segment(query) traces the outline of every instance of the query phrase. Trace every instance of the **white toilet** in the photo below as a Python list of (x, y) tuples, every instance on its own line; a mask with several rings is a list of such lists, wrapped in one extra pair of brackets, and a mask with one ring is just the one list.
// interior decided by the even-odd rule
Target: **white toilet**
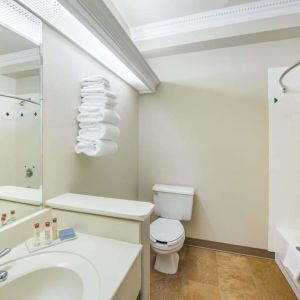
[(187, 221), (191, 219), (193, 203), (194, 189), (191, 187), (176, 186), (156, 184), (153, 188), (153, 198), (155, 206), (155, 214), (160, 217), (150, 224), (150, 240), (152, 249), (156, 252), (156, 258), (154, 268), (158, 271), (169, 274), (174, 274), (177, 272), (179, 260), (179, 256), (177, 252), (182, 248), (185, 238), (185, 233), (184, 228), (180, 221), (183, 220)]

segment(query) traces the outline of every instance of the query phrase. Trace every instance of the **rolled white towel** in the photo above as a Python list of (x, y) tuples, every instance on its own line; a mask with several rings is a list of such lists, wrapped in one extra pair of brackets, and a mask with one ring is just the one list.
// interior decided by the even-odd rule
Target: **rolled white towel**
[(114, 107), (115, 106), (117, 105), (117, 101), (115, 99), (104, 97), (106, 98), (90, 97), (84, 97), (81, 99), (82, 103), (86, 103), (101, 104), (106, 104)]
[(111, 106), (106, 104), (90, 105), (83, 105), (87, 103), (83, 103), (78, 107), (78, 111), (82, 113), (99, 113), (103, 111), (103, 109), (108, 109), (112, 110), (114, 108)]
[(79, 132), (79, 136), (76, 140), (80, 141), (83, 139), (88, 141), (99, 140), (109, 140), (116, 141), (118, 138), (120, 134), (120, 129), (114, 125), (102, 123), (99, 123), (93, 127), (89, 127), (80, 129)]
[(80, 122), (84, 123), (85, 122), (91, 123), (92, 122), (105, 122), (113, 124), (118, 124), (120, 121), (120, 117), (118, 113), (114, 111), (106, 109), (103, 109), (103, 111), (98, 113), (79, 113), (79, 115), (77, 117), (77, 121)]
[(81, 122), (80, 121), (79, 126), (81, 129), (86, 128), (93, 128), (99, 126), (99, 124), (105, 124), (107, 123), (99, 122)]
[(118, 147), (117, 143), (110, 141), (95, 141), (93, 142), (78, 142), (75, 147), (75, 152), (78, 154), (82, 153), (93, 157), (108, 155), (117, 152), (118, 148)]
[(111, 91), (105, 89), (99, 88), (82, 88), (81, 91), (81, 95), (82, 97), (89, 96), (98, 96), (102, 97), (104, 96), (112, 98), (116, 98), (116, 95)]

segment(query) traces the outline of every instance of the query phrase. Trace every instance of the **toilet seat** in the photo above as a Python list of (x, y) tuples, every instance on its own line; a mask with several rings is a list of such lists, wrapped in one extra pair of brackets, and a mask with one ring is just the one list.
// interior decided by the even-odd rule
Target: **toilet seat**
[(158, 242), (155, 242), (151, 240), (151, 246), (153, 250), (157, 253), (163, 254), (167, 254), (174, 253), (180, 250), (184, 244), (185, 236), (183, 235), (182, 237), (177, 240), (176, 239), (176, 244), (175, 242), (171, 245), (166, 244)]
[(182, 237), (184, 240), (185, 234), (184, 228), (180, 221), (171, 219), (161, 218), (159, 218), (150, 224), (150, 235), (151, 241), (157, 244), (156, 247), (159, 243), (160, 244), (164, 246), (163, 249), (166, 245), (169, 246), (176, 245), (182, 241)]

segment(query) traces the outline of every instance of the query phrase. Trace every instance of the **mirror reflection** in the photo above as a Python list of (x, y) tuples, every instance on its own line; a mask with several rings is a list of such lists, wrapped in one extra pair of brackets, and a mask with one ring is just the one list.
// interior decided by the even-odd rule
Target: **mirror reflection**
[(42, 203), (42, 166), (41, 125), (42, 121), (41, 114), (40, 52), (39, 47), (23, 37), (8, 29), (0, 26), (0, 145), (1, 152), (0, 161), (0, 206), (1, 220), (0, 227), (5, 226), (25, 216), (38, 210)]

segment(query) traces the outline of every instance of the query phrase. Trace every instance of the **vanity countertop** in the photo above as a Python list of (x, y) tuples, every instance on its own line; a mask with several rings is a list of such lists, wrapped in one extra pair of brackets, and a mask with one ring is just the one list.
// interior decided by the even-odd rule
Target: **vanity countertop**
[(46, 201), (46, 204), (48, 207), (66, 210), (93, 214), (97, 215), (101, 215), (133, 220), (144, 221), (153, 212), (154, 206), (152, 203), (139, 201), (121, 199), (101, 197), (85, 195), (78, 194), (66, 193)]
[(27, 188), (23, 187), (13, 186), (0, 186), (0, 198), (1, 200), (5, 200), (27, 204), (38, 206), (42, 205), (42, 189)]
[(100, 278), (100, 289), (101, 299), (112, 299), (118, 290), (129, 271), (141, 252), (142, 245), (129, 243), (91, 235), (77, 233), (78, 238), (74, 240), (65, 242), (57, 245), (40, 250), (32, 254), (29, 253), (26, 247), (25, 243), (23, 243), (13, 249), (9, 254), (2, 258), (1, 262), (2, 266), (9, 262), (28, 255), (33, 255), (45, 253), (71, 253), (87, 259), (94, 267), (98, 271)]

